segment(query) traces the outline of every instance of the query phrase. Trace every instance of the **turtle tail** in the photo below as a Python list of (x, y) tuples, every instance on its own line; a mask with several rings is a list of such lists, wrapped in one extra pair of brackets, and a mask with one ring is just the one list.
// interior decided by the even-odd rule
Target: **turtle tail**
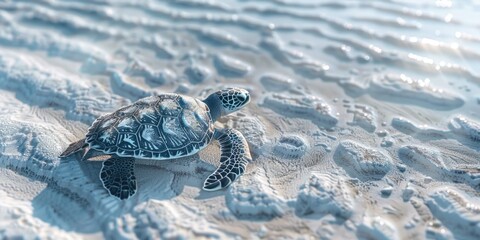
[(67, 148), (60, 156), (61, 158), (66, 157), (72, 155), (72, 154), (81, 150), (88, 145), (87, 144), (85, 141), (85, 139), (81, 139), (81, 140), (71, 143)]

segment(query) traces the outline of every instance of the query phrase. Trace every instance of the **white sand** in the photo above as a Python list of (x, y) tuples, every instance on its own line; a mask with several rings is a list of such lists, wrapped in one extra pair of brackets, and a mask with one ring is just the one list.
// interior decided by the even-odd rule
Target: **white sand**
[[(0, 1), (0, 238), (51, 239), (231, 239), (480, 239), (480, 40), (478, 17), (479, 4), (472, 1), (357, 1), (229, 0), (225, 1), (187, 0), (156, 1), (152, 0), (40, 1)], [(230, 86), (244, 87), (251, 92), (252, 102), (241, 111), (220, 119), (215, 125), (235, 128), (244, 134), (249, 143), (253, 159), (244, 175), (228, 189), (215, 192), (201, 191), (203, 181), (217, 167), (220, 154), (218, 143), (214, 142), (200, 154), (172, 161), (138, 161), (135, 171), (138, 183), (138, 194), (124, 202), (108, 195), (98, 178), (101, 162), (81, 162), (75, 157), (60, 160), (58, 156), (70, 142), (80, 139), (94, 119), (143, 97), (166, 92), (175, 92), (203, 98), (213, 91)]]

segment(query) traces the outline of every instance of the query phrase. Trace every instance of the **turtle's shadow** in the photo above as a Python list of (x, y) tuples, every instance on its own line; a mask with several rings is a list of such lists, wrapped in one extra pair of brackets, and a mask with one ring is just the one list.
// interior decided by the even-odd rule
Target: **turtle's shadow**
[(190, 157), (160, 161), (147, 160), (147, 161), (154, 164), (149, 164), (144, 161), (136, 165), (135, 173), (137, 177), (137, 194), (140, 201), (171, 199), (182, 194), (186, 186), (199, 189), (199, 194), (203, 196), (206, 192), (202, 190), (203, 182), (217, 167), (203, 160), (196, 154)]
[[(190, 157), (171, 160), (139, 162), (135, 167), (135, 173), (137, 180), (137, 193), (125, 201), (109, 195), (98, 177), (102, 166), (102, 161), (80, 161), (78, 156), (62, 159), (52, 180), (46, 180), (47, 187), (32, 199), (33, 215), (50, 225), (54, 226), (66, 231), (75, 231), (81, 233), (100, 233), (112, 221), (135, 211), (136, 207), (147, 201), (160, 201), (173, 199), (182, 194), (186, 186), (199, 189), (199, 199), (206, 199), (225, 194), (224, 191), (212, 192), (202, 191), (203, 181), (217, 167), (204, 161), (196, 154)], [(75, 171), (70, 174), (64, 171)]]

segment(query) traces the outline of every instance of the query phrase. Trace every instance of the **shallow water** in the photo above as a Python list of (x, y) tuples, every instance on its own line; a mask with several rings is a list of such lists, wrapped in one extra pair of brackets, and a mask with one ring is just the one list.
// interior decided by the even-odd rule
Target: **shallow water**
[[(177, 238), (309, 238), (344, 239), (348, 238), (397, 239), (415, 238), (480, 239), (480, 162), (480, 25), (476, 19), (480, 6), (477, 1), (370, 1), (216, 0), (135, 0), (39, 1), (0, 1), (0, 133), (0, 220), (0, 236), (5, 239), (20, 236), (28, 238)], [(173, 92), (203, 98), (213, 91), (232, 86), (247, 88), (252, 96), (252, 102), (239, 112), (220, 119), (216, 125), (235, 128), (244, 134), (249, 143), (253, 158), (242, 178), (228, 189), (211, 193), (201, 191), (202, 182), (218, 165), (219, 151), (216, 142), (194, 157), (162, 162), (140, 161), (136, 168), (138, 191), (135, 197), (123, 202), (109, 196), (98, 179), (99, 162), (80, 163), (74, 157), (62, 160), (57, 157), (68, 144), (81, 138), (94, 119), (138, 99), (154, 94)]]

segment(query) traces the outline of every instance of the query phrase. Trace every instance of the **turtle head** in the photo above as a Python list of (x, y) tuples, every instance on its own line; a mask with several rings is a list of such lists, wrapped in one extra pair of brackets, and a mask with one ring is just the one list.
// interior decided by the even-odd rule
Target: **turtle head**
[(242, 108), (250, 102), (250, 95), (248, 91), (244, 89), (238, 88), (228, 88), (213, 93), (203, 101), (208, 105), (210, 109), (213, 120), (216, 120), (218, 117), (229, 114), (238, 110)]

